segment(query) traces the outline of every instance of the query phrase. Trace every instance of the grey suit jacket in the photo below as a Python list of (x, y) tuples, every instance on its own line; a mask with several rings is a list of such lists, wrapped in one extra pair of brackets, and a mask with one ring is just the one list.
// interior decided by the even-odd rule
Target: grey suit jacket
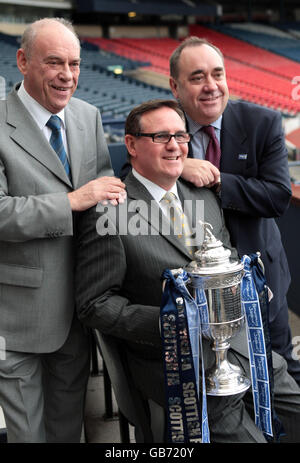
[(52, 352), (63, 344), (69, 331), (74, 311), (74, 247), (73, 243), (74, 219), (67, 196), (67, 193), (100, 175), (113, 175), (108, 151), (104, 138), (100, 115), (96, 108), (75, 98), (71, 99), (65, 110), (67, 136), (72, 176), (72, 184), (67, 177), (60, 161), (29, 113), (17, 97), (17, 86), (5, 101), (0, 101), (0, 308), (0, 335), (5, 338), (7, 350), (38, 352)]
[[(102, 214), (94, 208), (82, 213), (79, 223), (78, 234), (76, 282), (76, 300), (79, 317), (85, 325), (96, 328), (105, 334), (122, 340), (137, 387), (158, 402), (162, 401), (163, 379), (161, 340), (159, 328), (159, 318), (162, 289), (161, 274), (167, 268), (172, 269), (182, 267), (191, 261), (191, 256), (175, 236), (162, 234), (162, 226), (158, 227), (149, 208), (142, 207), (145, 202), (148, 206), (153, 199), (147, 190), (130, 172), (125, 181), (127, 189), (128, 203), (117, 208), (110, 208), (108, 213), (102, 209)], [(204, 200), (204, 219), (212, 224), (214, 235), (230, 248), (229, 235), (224, 225), (223, 215), (215, 195), (206, 188), (199, 189), (182, 181), (178, 181), (179, 194), (182, 199), (197, 200)], [(127, 233), (123, 223), (127, 212), (127, 225), (138, 224), (144, 231), (148, 229), (148, 234), (134, 236)], [(104, 225), (110, 229), (110, 234), (101, 236)]]

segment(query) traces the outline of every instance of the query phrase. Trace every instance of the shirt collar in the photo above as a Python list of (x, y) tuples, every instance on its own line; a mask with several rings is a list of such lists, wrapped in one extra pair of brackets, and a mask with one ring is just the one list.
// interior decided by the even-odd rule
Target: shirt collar
[[(24, 86), (24, 82), (22, 81), (21, 85), (18, 91), (18, 96), (37, 124), (42, 131), (52, 114), (45, 108), (37, 102), (34, 98), (29, 95)], [(61, 119), (65, 128), (65, 114), (64, 109), (57, 114)]]
[[(135, 178), (141, 182), (157, 202), (159, 203), (167, 191), (143, 176), (139, 173), (133, 168), (132, 169), (132, 173), (135, 177)], [(177, 186), (176, 181), (169, 191), (174, 193), (178, 199), (179, 199)]]
[[(188, 114), (186, 114), (186, 117), (188, 122), (188, 126), (189, 130), (187, 131), (192, 135), (193, 135), (204, 126), (200, 124), (190, 118)], [(216, 129), (221, 130), (222, 116), (222, 114), (217, 120), (210, 124), (211, 125)]]

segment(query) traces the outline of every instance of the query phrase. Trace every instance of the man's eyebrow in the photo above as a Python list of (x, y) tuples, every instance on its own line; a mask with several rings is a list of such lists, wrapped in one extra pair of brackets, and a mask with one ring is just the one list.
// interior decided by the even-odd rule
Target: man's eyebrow
[[(50, 60), (48, 59), (53, 60), (58, 60), (62, 61), (65, 59), (60, 56), (56, 55), (48, 55), (45, 59), (45, 61)], [(79, 62), (81, 61), (81, 57), (77, 57), (70, 60), (73, 62)]]
[(191, 72), (190, 76), (194, 76), (195, 75), (204, 73), (205, 72), (201, 69), (198, 69), (196, 70), (192, 72)]
[(224, 71), (224, 67), (223, 66), (219, 66), (215, 68), (214, 67), (214, 71), (220, 72), (218, 71)]
[[(192, 76), (200, 74), (204, 74), (205, 73), (203, 69), (197, 69), (192, 72), (191, 72), (190, 76), (192, 77)], [(214, 67), (213, 71), (216, 72), (224, 71), (224, 67), (223, 66), (219, 66), (215, 68)]]
[(57, 55), (49, 55), (44, 59), (61, 59), (61, 57)]

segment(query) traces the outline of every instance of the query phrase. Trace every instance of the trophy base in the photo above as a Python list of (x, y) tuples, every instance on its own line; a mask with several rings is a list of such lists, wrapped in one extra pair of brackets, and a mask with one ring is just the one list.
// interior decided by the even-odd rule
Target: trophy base
[(241, 393), (247, 390), (251, 386), (251, 382), (247, 377), (243, 375), (239, 367), (227, 363), (226, 371), (223, 371), (214, 369), (213, 371), (207, 372), (206, 379), (206, 391), (207, 395), (216, 396), (222, 396), (233, 395)]

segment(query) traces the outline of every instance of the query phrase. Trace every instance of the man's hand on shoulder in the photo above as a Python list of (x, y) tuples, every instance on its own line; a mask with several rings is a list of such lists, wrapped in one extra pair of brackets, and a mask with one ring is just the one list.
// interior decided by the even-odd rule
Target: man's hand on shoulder
[(220, 172), (218, 168), (208, 161), (204, 160), (191, 158), (187, 158), (184, 163), (183, 171), (181, 176), (186, 180), (192, 183), (198, 187), (204, 187), (204, 186), (209, 188), (220, 182)]
[(76, 190), (68, 194), (68, 196), (72, 211), (83, 211), (95, 205), (99, 202), (107, 203), (109, 200), (114, 206), (119, 203), (123, 203), (126, 197), (125, 184), (119, 179), (115, 177), (110, 177), (104, 176), (91, 181)]

